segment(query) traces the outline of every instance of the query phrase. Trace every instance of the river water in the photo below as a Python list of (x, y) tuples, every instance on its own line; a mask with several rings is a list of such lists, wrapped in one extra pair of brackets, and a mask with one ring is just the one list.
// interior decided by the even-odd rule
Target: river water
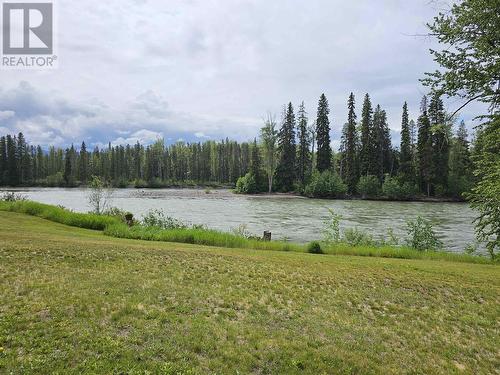
[[(131, 212), (138, 218), (152, 209), (161, 209), (168, 215), (189, 223), (206, 225), (211, 228), (227, 231), (245, 224), (248, 231), (256, 235), (261, 235), (265, 229), (272, 232), (273, 239), (288, 239), (295, 242), (305, 242), (322, 239), (325, 219), (329, 216), (328, 207), (342, 216), (341, 229), (356, 227), (370, 233), (376, 238), (386, 235), (389, 227), (401, 238), (405, 237), (406, 221), (419, 215), (433, 222), (438, 235), (448, 250), (460, 252), (469, 244), (474, 243), (474, 231), (473, 224), (474, 212), (466, 203), (394, 202), (358, 200), (320, 200), (286, 195), (260, 196), (237, 195), (227, 190), (211, 190), (209, 194), (202, 189), (118, 189), (113, 191), (112, 205)], [(83, 188), (64, 189), (60, 188), (31, 188), (16, 190), (29, 199), (49, 204), (60, 205), (79, 212), (86, 212), (90, 210), (87, 200), (87, 190)]]

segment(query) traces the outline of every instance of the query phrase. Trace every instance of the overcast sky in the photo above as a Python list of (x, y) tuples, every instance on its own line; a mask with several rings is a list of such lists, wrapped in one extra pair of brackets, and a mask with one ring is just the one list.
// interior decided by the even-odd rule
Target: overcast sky
[[(354, 0), (257, 0), (251, 1), (181, 0), (177, 1), (121, 0), (59, 1), (56, 5), (59, 68), (49, 71), (0, 71), (0, 134), (24, 132), (29, 141), (46, 146), (51, 144), (63, 146), (85, 140), (87, 144), (150, 142), (161, 136), (170, 142), (181, 139), (189, 141), (226, 138), (248, 141), (257, 135), (267, 110), (279, 115), (283, 103), (291, 101), (296, 106), (304, 99), (311, 121), (315, 118), (318, 98), (323, 91), (330, 102), (333, 145), (337, 147), (340, 130), (347, 118), (346, 101), (351, 90), (356, 96), (358, 118), (364, 93), (369, 92), (373, 102), (386, 109), (396, 145), (398, 141), (402, 105), (405, 100), (409, 103), (410, 117), (416, 119), (420, 98), (427, 90), (418, 83), (424, 72), (436, 68), (428, 51), (433, 41), (412, 35), (426, 33), (425, 24), (440, 10), (428, 0)], [(461, 114), (471, 128), (470, 119), (477, 115), (478, 106), (472, 106)], [(446, 107), (451, 111), (460, 106), (461, 100), (446, 100)]]

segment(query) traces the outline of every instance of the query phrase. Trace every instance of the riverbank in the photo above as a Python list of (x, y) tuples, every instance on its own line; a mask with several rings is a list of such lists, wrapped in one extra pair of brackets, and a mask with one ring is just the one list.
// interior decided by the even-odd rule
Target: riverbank
[[(359, 195), (353, 196), (344, 196), (333, 198), (309, 197), (298, 192), (290, 192), (284, 193), (278, 192), (266, 193), (266, 192), (250, 194), (251, 193), (236, 193), (234, 189), (234, 185), (227, 185), (215, 183), (197, 184), (199, 183), (167, 183), (165, 184), (157, 184), (153, 186), (146, 184), (138, 184), (140, 185), (128, 184), (120, 185), (111, 187), (114, 189), (140, 189), (144, 190), (175, 189), (193, 189), (202, 190), (209, 194), (211, 190), (227, 190), (239, 195), (280, 198), (281, 197), (294, 197), (308, 199), (339, 200), (357, 200), (376, 201), (399, 202), (418, 202), (441, 203), (460, 203), (467, 202), (465, 198), (451, 197), (437, 197), (417, 196), (409, 198), (403, 198), (399, 199), (380, 196), (381, 197), (364, 197)], [(87, 188), (87, 185), (61, 186), (35, 185), (29, 185), (25, 186), (17, 186), (13, 187), (7, 186), (0, 186), (0, 190), (17, 191), (23, 191), (23, 189), (36, 188), (55, 188), (76, 189)]]
[(497, 321), (500, 272), (498, 266), (443, 262), (338, 256), (320, 256), (302, 253), (229, 249), (192, 245), (119, 239), (105, 236), (100, 232), (65, 226), (35, 217), (0, 211), (0, 297), (2, 301), (0, 327), (0, 373), (109, 373), (136, 372), (199, 374), (208, 373), (263, 373), (314, 374), (331, 372), (387, 374), (406, 373), (494, 373), (497, 366)]
[[(90, 213), (76, 213), (61, 207), (23, 200), (15, 201), (0, 201), (0, 211), (6, 211), (30, 215), (71, 226), (102, 231), (106, 235), (113, 237), (141, 240), (184, 243), (231, 248), (237, 248), (294, 252), (309, 252), (309, 246), (285, 241), (265, 241), (235, 233), (222, 232), (201, 226), (165, 229), (155, 226), (134, 225), (130, 227), (123, 222), (123, 217), (117, 216), (98, 215)], [(485, 257), (439, 251), (422, 251), (402, 246), (388, 245), (385, 241), (379, 244), (354, 245), (342, 242), (321, 244), (321, 253), (335, 255), (351, 255), (375, 257), (411, 259), (427, 259), (474, 263), (489, 263), (493, 261)]]

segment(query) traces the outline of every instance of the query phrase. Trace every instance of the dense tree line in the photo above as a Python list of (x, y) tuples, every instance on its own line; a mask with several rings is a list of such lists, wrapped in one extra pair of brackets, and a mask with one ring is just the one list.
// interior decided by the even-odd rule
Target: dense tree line
[[(423, 98), (417, 123), (409, 119), (407, 102), (402, 105), (401, 141), (397, 148), (392, 144), (386, 111), (379, 105), (373, 106), (369, 94), (365, 95), (361, 111), (361, 120), (357, 121), (355, 97), (351, 92), (348, 99), (348, 118), (342, 132), (340, 151), (336, 154), (332, 149), (330, 139), (330, 109), (324, 93), (319, 99), (316, 120), (313, 127), (309, 126), (304, 102), (300, 104), (296, 121), (292, 102), (285, 106), (283, 111), (280, 131), (274, 132), (274, 125), (267, 120), (261, 132), (261, 146), (264, 158), (265, 173), (259, 172), (259, 177), (267, 173), (268, 185), (260, 177), (256, 178), (251, 172), (240, 180), (238, 191), (252, 193), (268, 190), (285, 192), (298, 191), (310, 196), (323, 197), (360, 196), (368, 198), (383, 197), (394, 199), (410, 199), (420, 195), (461, 198), (470, 190), (474, 179), (471, 172), (471, 151), (464, 123), (460, 123), (457, 132), (453, 136), (453, 121), (445, 114), (440, 96), (435, 94), (429, 99)], [(279, 161), (275, 166), (269, 164), (270, 159)], [(273, 176), (276, 182), (272, 187)], [(314, 153), (315, 141), (317, 149)]]
[(28, 186), (32, 185), (53, 186), (69, 186), (86, 185), (92, 174), (117, 187), (132, 185), (157, 187), (178, 184), (221, 184), (234, 185), (238, 178), (249, 171), (255, 156), (255, 144), (233, 142), (227, 139), (219, 142), (209, 141), (201, 143), (186, 143), (180, 142), (167, 146), (161, 139), (150, 145), (120, 145), (101, 148), (96, 147), (90, 152), (83, 141), (79, 149), (73, 146), (66, 149), (51, 147), (45, 151), (39, 146), (32, 146), (27, 143), (23, 134), (19, 132), (17, 136), (8, 135), (0, 138), (0, 184), (6, 186)]
[(273, 115), (269, 115), (260, 135), (260, 142), (240, 143), (228, 139), (218, 142), (164, 144), (162, 139), (150, 145), (109, 145), (103, 148), (96, 147), (90, 152), (83, 141), (78, 149), (74, 146), (64, 149), (52, 147), (45, 151), (39, 146), (28, 145), (22, 132), (16, 136), (8, 135), (0, 138), (0, 181), (1, 185), (20, 186), (36, 185), (49, 186), (70, 186), (85, 185), (93, 174), (115, 186), (159, 187), (180, 184), (214, 184), (237, 185), (237, 191), (251, 193), (267, 191), (300, 192), (310, 196), (325, 197), (356, 196), (371, 198), (382, 196), (394, 199), (409, 199), (419, 195), (460, 197), (472, 187), (473, 177), (470, 172), (471, 152), (465, 127), (462, 122), (455, 136), (452, 133), (452, 121), (448, 119), (443, 109), (443, 103), (438, 95), (433, 95), (429, 101), (424, 96), (415, 130), (409, 118), (407, 102), (402, 107), (401, 140), (399, 147), (393, 147), (385, 110), (379, 105), (373, 106), (369, 94), (365, 95), (361, 111), (361, 120), (357, 122), (355, 96), (351, 93), (348, 99), (348, 119), (343, 128), (340, 150), (336, 153), (332, 150), (330, 136), (330, 110), (327, 98), (323, 93), (319, 99), (315, 124), (310, 126), (304, 102), (300, 104), (296, 116), (292, 102), (284, 106), (279, 130)]

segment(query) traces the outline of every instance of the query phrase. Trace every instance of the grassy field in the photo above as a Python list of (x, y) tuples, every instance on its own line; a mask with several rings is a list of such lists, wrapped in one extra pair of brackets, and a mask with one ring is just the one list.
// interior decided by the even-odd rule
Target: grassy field
[(0, 212), (0, 373), (33, 374), (57, 373), (204, 374), (209, 373), (254, 374), (373, 374), (496, 374), (500, 367), (500, 266), (437, 261), (339, 256), (242, 249), (226, 249), (193, 245), (121, 239), (105, 236), (101, 232), (71, 227), (18, 213)]

